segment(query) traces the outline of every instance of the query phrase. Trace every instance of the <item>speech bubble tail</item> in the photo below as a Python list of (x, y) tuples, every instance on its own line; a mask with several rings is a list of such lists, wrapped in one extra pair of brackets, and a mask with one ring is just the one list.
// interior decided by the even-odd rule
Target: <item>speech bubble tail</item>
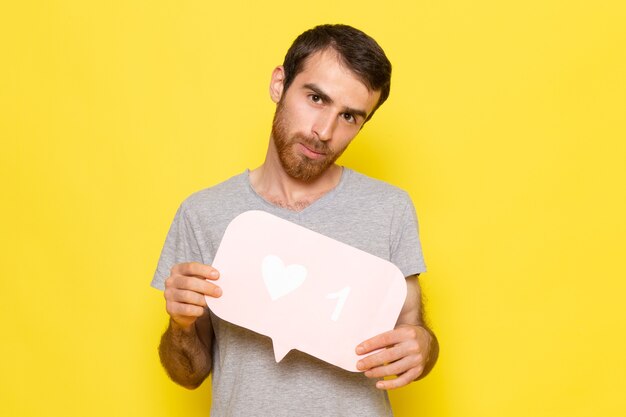
[(281, 361), (287, 354), (291, 349), (291, 348), (284, 346), (277, 342), (273, 340), (273, 348), (275, 356), (275, 359), (277, 363)]

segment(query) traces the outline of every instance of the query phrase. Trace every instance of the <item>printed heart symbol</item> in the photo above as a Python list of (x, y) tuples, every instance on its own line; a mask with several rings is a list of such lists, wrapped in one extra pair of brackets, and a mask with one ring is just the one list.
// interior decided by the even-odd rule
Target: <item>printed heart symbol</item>
[(264, 282), (273, 302), (281, 297), (286, 295), (297, 289), (303, 283), (306, 278), (307, 270), (304, 266), (296, 264), (285, 266), (283, 262), (278, 256), (272, 255), (267, 255), (262, 262), (262, 273)]

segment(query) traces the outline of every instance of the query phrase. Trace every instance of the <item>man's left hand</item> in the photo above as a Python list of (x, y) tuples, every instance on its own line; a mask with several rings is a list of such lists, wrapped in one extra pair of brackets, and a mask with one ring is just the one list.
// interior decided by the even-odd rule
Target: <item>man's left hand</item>
[(404, 386), (417, 379), (423, 372), (429, 357), (432, 337), (428, 330), (421, 326), (406, 324), (400, 324), (395, 329), (381, 334), (361, 343), (356, 349), (356, 354), (363, 355), (380, 349), (384, 349), (372, 354), (358, 361), (357, 368), (365, 372), (365, 376), (372, 378), (382, 378), (390, 376), (398, 376), (394, 379), (377, 381), (376, 387), (385, 390), (398, 388)]

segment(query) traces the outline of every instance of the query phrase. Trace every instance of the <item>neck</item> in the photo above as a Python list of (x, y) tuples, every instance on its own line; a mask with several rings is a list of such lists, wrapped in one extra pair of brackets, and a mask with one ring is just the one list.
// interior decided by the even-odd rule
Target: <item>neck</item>
[(261, 196), (273, 204), (299, 212), (337, 186), (341, 178), (343, 168), (337, 164), (333, 164), (316, 179), (305, 182), (289, 176), (282, 167), (277, 154), (270, 145), (264, 163), (259, 167), (251, 171), (249, 177), (252, 188)]

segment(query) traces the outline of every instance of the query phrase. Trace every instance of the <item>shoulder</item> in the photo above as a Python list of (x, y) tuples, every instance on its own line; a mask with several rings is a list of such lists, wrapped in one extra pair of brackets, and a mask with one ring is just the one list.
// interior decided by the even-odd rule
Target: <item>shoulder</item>
[(185, 198), (181, 204), (181, 210), (187, 214), (193, 214), (208, 210), (215, 206), (241, 194), (247, 183), (247, 172), (243, 172), (232, 177), (222, 182), (207, 188), (195, 192)]
[(381, 180), (374, 178), (353, 170), (346, 168), (348, 176), (346, 183), (347, 191), (365, 198), (374, 198), (396, 204), (406, 205), (411, 201), (408, 193), (404, 190), (396, 186)]

